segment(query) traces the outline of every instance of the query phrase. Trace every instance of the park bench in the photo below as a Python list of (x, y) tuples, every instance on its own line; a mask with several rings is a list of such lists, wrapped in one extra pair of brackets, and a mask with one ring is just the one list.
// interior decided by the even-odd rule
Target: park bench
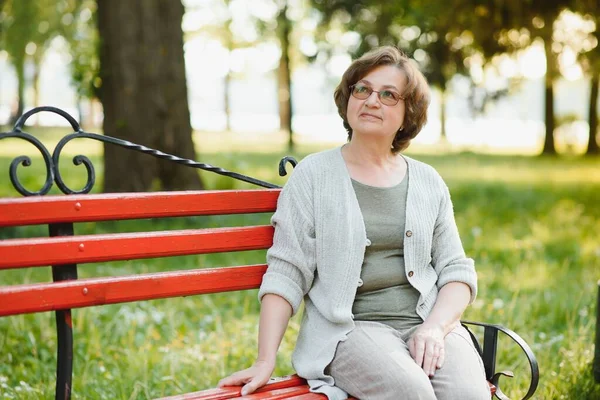
[[(73, 309), (111, 304), (242, 290), (257, 289), (260, 285), (267, 265), (242, 265), (119, 276), (78, 279), (78, 264), (265, 249), (272, 244), (273, 230), (271, 226), (243, 226), (145, 232), (76, 235), (74, 225), (85, 222), (116, 221), (137, 219), (261, 213), (273, 213), (281, 189), (275, 185), (209, 165), (186, 160), (114, 138), (81, 131), (76, 121), (62, 110), (44, 106), (24, 114), (17, 122), (13, 131), (0, 134), (0, 140), (7, 138), (20, 138), (36, 144), (47, 164), (47, 181), (39, 192), (29, 191), (20, 183), (16, 174), (17, 163), (27, 163), (23, 156), (16, 158), (11, 167), (10, 178), (16, 190), (26, 197), (0, 198), (0, 227), (15, 227), (48, 224), (50, 236), (0, 239), (0, 270), (51, 266), (53, 282), (0, 286), (0, 317), (31, 313), (55, 312), (58, 344), (57, 362), (56, 399), (70, 399), (74, 360), (73, 349), (74, 333), (72, 329)], [(67, 187), (60, 177), (58, 163), (62, 147), (74, 137), (85, 137), (106, 142), (255, 184), (267, 188), (242, 190), (101, 194), (88, 194), (94, 183), (93, 167), (89, 161), (84, 161), (88, 171), (88, 181), (83, 190), (76, 192)], [(496, 372), (496, 355), (499, 333), (505, 333), (519, 345), (527, 357), (531, 371), (531, 381), (524, 399), (530, 398), (537, 388), (539, 377), (537, 362), (528, 344), (515, 333), (499, 325), (463, 321), (468, 325), (483, 326), (483, 348), (474, 339), (483, 359), (491, 394), (501, 399), (506, 398), (499, 386), (499, 378), (503, 375), (511, 376), (511, 372)], [(49, 111), (65, 116), (75, 131), (61, 140), (51, 156), (42, 144), (32, 136), (22, 131), (23, 124), (34, 112)], [(251, 399), (325, 399), (323, 395), (310, 393), (305, 381), (296, 375), (273, 379), (256, 393), (242, 398)], [(240, 397), (240, 387), (216, 388), (172, 396), (165, 399), (227, 399)], [(46, 195), (54, 183), (67, 195)], [(280, 174), (285, 175), (285, 162), (295, 162), (285, 157), (280, 164)]]

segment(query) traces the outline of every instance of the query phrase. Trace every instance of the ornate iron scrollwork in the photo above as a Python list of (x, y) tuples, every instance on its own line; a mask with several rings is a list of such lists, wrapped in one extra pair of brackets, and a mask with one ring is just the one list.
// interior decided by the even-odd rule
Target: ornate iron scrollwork
[[(25, 140), (32, 144), (40, 151), (46, 166), (46, 179), (42, 188), (37, 191), (31, 191), (25, 188), (18, 179), (17, 170), (19, 165), (26, 167), (31, 166), (31, 159), (27, 156), (18, 156), (10, 163), (9, 175), (14, 188), (23, 196), (44, 195), (48, 193), (55, 182), (59, 189), (66, 194), (83, 194), (91, 191), (95, 183), (95, 169), (91, 160), (83, 155), (77, 155), (72, 159), (75, 166), (83, 164), (87, 171), (87, 180), (85, 186), (80, 190), (73, 190), (66, 185), (59, 170), (59, 162), (62, 150), (67, 143), (76, 138), (86, 138), (118, 146), (182, 165), (212, 172), (259, 186), (267, 188), (276, 188), (280, 186), (219, 167), (183, 158), (141, 145), (113, 137), (83, 131), (76, 120), (65, 111), (55, 107), (44, 106), (35, 108), (23, 114), (17, 121), (12, 131), (0, 133), (0, 140), (8, 138), (16, 138)], [(35, 114), (43, 111), (52, 112), (64, 117), (69, 123), (74, 131), (61, 139), (52, 153), (36, 138), (23, 130), (24, 125), (28, 118)], [(286, 156), (279, 162), (279, 176), (287, 175), (285, 167), (288, 162), (295, 168), (297, 161), (292, 157)]]

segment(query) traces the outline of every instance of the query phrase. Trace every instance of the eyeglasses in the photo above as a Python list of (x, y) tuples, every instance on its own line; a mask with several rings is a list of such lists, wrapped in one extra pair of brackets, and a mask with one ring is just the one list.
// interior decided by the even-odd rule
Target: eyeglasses
[(387, 106), (395, 106), (403, 97), (398, 93), (394, 91), (386, 89), (385, 90), (377, 91), (374, 90), (370, 87), (363, 84), (357, 83), (349, 87), (351, 91), (352, 96), (360, 100), (365, 100), (370, 97), (373, 92), (377, 93), (380, 102)]

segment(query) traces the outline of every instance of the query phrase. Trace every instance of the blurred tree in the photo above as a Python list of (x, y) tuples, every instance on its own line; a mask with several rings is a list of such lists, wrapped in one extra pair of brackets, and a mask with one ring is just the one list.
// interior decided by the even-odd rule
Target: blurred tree
[[(395, 22), (397, 27), (397, 38), (402, 46), (408, 48), (413, 57), (423, 66), (423, 71), (430, 84), (440, 90), (440, 113), (441, 135), (442, 140), (446, 140), (446, 104), (448, 84), (453, 77), (457, 75), (469, 76), (469, 70), (465, 62), (466, 58), (473, 55), (477, 51), (474, 36), (470, 29), (474, 16), (467, 1), (457, 0), (452, 1), (452, 13), (447, 13), (448, 5), (447, 1), (434, 0), (420, 8), (411, 9), (412, 18), (397, 18)], [(412, 26), (401, 27), (403, 20), (408, 20)]]
[[(595, 49), (585, 54), (587, 61), (589, 75), (591, 76), (590, 81), (590, 94), (588, 112), (588, 117), (589, 135), (586, 155), (600, 155), (600, 148), (598, 142), (598, 100), (600, 85), (600, 49), (597, 45)], [(600, 34), (598, 30), (594, 32), (597, 44), (600, 39)], [(596, 15), (596, 27), (600, 23), (600, 19)]]
[[(546, 61), (544, 118), (546, 131), (542, 154), (557, 154), (554, 142), (555, 119), (554, 112), (554, 83), (560, 76), (558, 61), (558, 51), (553, 37), (554, 33), (554, 24), (561, 12), (571, 6), (572, 1), (566, 0), (512, 0), (498, 1), (472, 0), (472, 6), (479, 18), (473, 20), (476, 41), (481, 42), (487, 41), (489, 46), (483, 46), (484, 54), (489, 60), (493, 55), (505, 52), (511, 52), (528, 47), (538, 39), (543, 43)], [(497, 44), (489, 43), (491, 36)], [(490, 36), (490, 29), (494, 34)]]
[[(232, 53), (237, 49), (247, 48), (256, 44), (258, 40), (249, 40), (245, 37), (235, 34), (233, 29), (236, 21), (233, 9), (240, 0), (212, 0), (212, 1), (195, 4), (186, 7), (186, 13), (190, 13), (193, 18), (197, 14), (210, 12), (213, 17), (210, 20), (200, 24), (195, 29), (185, 32), (185, 41), (204, 36), (217, 39), (228, 52), (229, 60), (231, 60)], [(226, 118), (226, 130), (231, 131), (230, 94), (231, 81), (234, 76), (231, 63), (228, 63), (226, 72), (223, 78), (223, 105)], [(257, 21), (246, 21), (240, 23), (254, 23)]]
[(448, 1), (430, 1), (422, 4), (404, 0), (391, 2), (383, 2), (372, 0), (312, 0), (315, 7), (322, 12), (324, 23), (337, 29), (341, 26), (359, 35), (358, 43), (350, 50), (355, 57), (371, 49), (383, 45), (396, 45), (420, 63), (421, 69), (430, 85), (440, 90), (440, 119), (442, 140), (446, 139), (446, 94), (448, 83), (455, 74), (469, 75), (463, 59), (475, 51), (473, 44), (473, 34), (468, 30), (473, 14), (468, 1), (456, 0), (452, 2), (452, 13), (448, 12)]
[[(26, 46), (33, 35), (33, 27), (29, 20), (38, 18), (35, 12), (35, 8), (30, 8), (27, 0), (22, 2), (10, 0), (6, 0), (3, 5), (2, 14), (2, 36), (0, 40), (2, 46), (7, 52), (9, 57), (9, 61), (15, 69), (17, 77), (17, 108), (13, 110), (13, 114), (10, 120), (11, 125), (15, 122), (16, 118), (23, 113), (24, 107), (25, 73)], [(36, 3), (32, 0), (31, 3)]]
[[(281, 51), (279, 62), (276, 73), (277, 79), (277, 91), (280, 125), (280, 129), (288, 134), (288, 146), (291, 151), (294, 145), (292, 127), (292, 120), (293, 110), (291, 92), (291, 71), (305, 59), (298, 50), (300, 41), (307, 33), (301, 22), (310, 18), (306, 0), (210, 0), (197, 5), (191, 2), (187, 12), (195, 13), (210, 8), (210, 13), (214, 16), (213, 20), (202, 23), (194, 30), (187, 33), (186, 38), (190, 39), (196, 36), (201, 35), (217, 38), (225, 48), (229, 50), (230, 55), (236, 50), (254, 46), (259, 43), (276, 42)], [(228, 115), (229, 108), (229, 86), (232, 75), (231, 65), (224, 79), (225, 93), (224, 107)]]
[(580, 56), (580, 62), (584, 70), (590, 78), (590, 94), (588, 110), (588, 116), (589, 134), (586, 155), (600, 155), (600, 148), (598, 142), (598, 100), (600, 85), (600, 5), (597, 0), (579, 0), (576, 4), (576, 8), (583, 16), (584, 27), (583, 28), (583, 35), (579, 34), (576, 38), (580, 47), (578, 49)]
[(518, 26), (529, 30), (533, 41), (537, 38), (543, 40), (546, 59), (545, 92), (545, 108), (544, 117), (546, 132), (542, 154), (556, 154), (556, 150), (554, 140), (555, 120), (554, 109), (554, 83), (560, 77), (558, 66), (558, 54), (553, 49), (553, 31), (554, 23), (558, 17), (561, 11), (567, 7), (564, 1), (532, 0), (528, 0), (522, 1), (520, 0), (515, 2), (518, 4), (516, 15), (521, 15), (522, 18), (517, 19)]
[(287, 14), (289, 9), (288, 0), (280, 0), (277, 2), (278, 10), (276, 18), (277, 27), (276, 32), (280, 47), (281, 53), (277, 72), (279, 112), (280, 120), (280, 129), (284, 130), (288, 135), (288, 151), (294, 151), (294, 145), (292, 123), (292, 118), (293, 106), (292, 102), (290, 52), (292, 24)]
[(40, 76), (43, 59), (53, 39), (63, 32), (63, 28), (71, 23), (71, 15), (69, 10), (76, 2), (76, 0), (63, 0), (55, 1), (43, 0), (36, 3), (38, 7), (36, 14), (38, 24), (31, 41), (26, 49), (32, 69), (32, 94), (33, 92), (32, 104), (33, 108), (39, 106), (40, 82)]
[[(72, 16), (67, 18), (73, 22), (61, 25), (59, 33), (64, 37), (68, 44), (71, 57), (71, 61), (69, 65), (71, 73), (71, 79), (77, 95), (77, 105), (80, 125), (93, 124), (93, 104), (98, 98), (98, 91), (101, 81), (99, 74), (99, 41), (96, 20), (96, 0), (77, 0), (71, 2), (69, 9), (64, 13)], [(84, 113), (83, 108), (84, 99), (90, 101), (90, 110), (89, 114)], [(91, 121), (85, 121), (87, 115)]]
[(17, 77), (17, 106), (11, 117), (11, 125), (24, 111), (24, 107), (26, 83), (26, 62), (31, 62), (33, 75), (32, 80), (34, 92), (34, 106), (37, 101), (37, 84), (40, 66), (44, 53), (52, 38), (56, 35), (57, 27), (60, 22), (60, 13), (56, 13), (57, 3), (49, 0), (4, 0), (1, 4), (1, 12), (3, 17), (0, 21), (2, 26), (0, 40), (2, 48), (7, 51), (10, 62), (15, 69)]
[[(97, 14), (100, 39), (100, 74), (102, 82), (99, 92), (104, 109), (104, 134), (122, 138), (186, 158), (195, 159), (195, 155), (188, 103), (183, 46), (182, 20), (184, 9), (181, 1), (163, 0), (100, 0), (98, 4)], [(104, 190), (108, 192), (147, 191), (156, 185), (165, 190), (197, 189), (203, 187), (197, 171), (107, 144), (104, 151), (105, 177)]]
[(300, 63), (303, 58), (302, 54), (296, 50), (299, 46), (297, 39), (301, 35), (302, 25), (302, 20), (306, 18), (309, 10), (308, 3), (304, 0), (263, 0), (270, 12), (260, 12), (256, 9), (252, 10), (259, 21), (258, 26), (261, 36), (270, 36), (276, 40), (279, 46), (281, 53), (277, 70), (277, 92), (279, 109), (280, 129), (288, 134), (288, 151), (294, 151), (294, 139), (292, 125), (293, 110), (291, 70)]

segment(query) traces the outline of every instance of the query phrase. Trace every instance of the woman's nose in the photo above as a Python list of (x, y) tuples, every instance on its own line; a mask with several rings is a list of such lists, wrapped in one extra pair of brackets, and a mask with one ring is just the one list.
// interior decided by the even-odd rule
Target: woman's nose
[(371, 107), (378, 106), (380, 106), (380, 102), (378, 97), (378, 93), (374, 91), (370, 94), (370, 95), (366, 100), (366, 104)]

